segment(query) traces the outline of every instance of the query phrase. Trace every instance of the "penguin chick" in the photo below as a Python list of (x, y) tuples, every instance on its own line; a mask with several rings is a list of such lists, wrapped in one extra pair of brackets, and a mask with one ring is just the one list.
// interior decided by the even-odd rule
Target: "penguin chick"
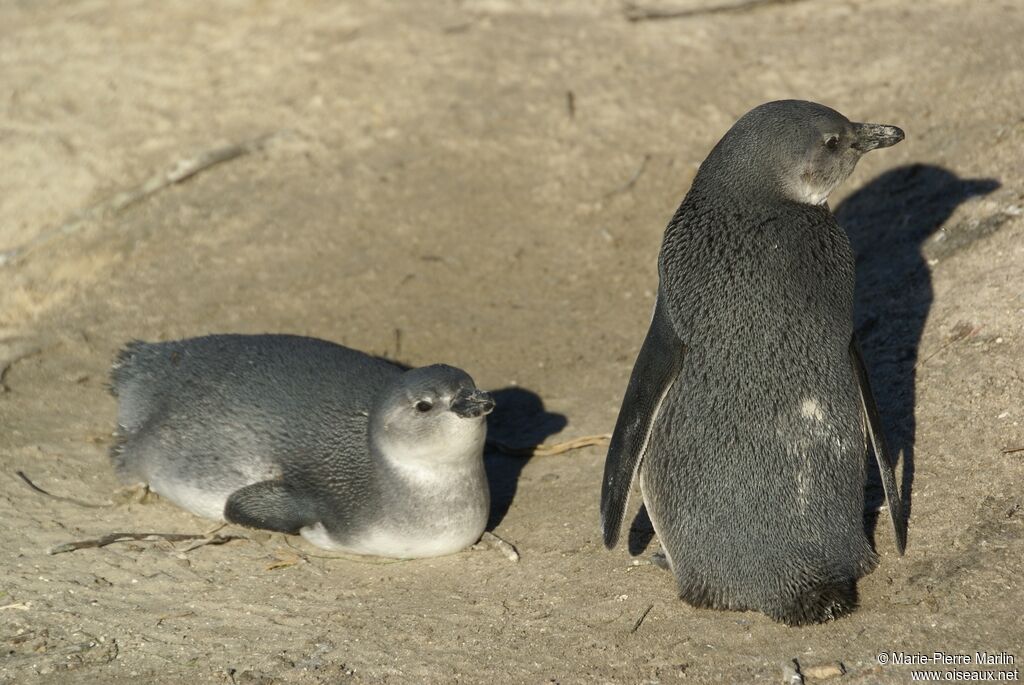
[(287, 335), (216, 335), (163, 343), (132, 342), (121, 351), (111, 372), (112, 392), (119, 400), (117, 440), (110, 457), (123, 480), (146, 483), (156, 492), (197, 515), (252, 527), (301, 535), (317, 546), (351, 553), (401, 558), (428, 557), (453, 553), (475, 543), (484, 531), (489, 511), (489, 492), (482, 457), (488, 415), (495, 403), (464, 371), (441, 364), (405, 371), (391, 363), (323, 340)]
[(615, 546), (632, 479), (638, 475), (645, 505), (683, 599), (696, 607), (760, 611), (778, 621), (794, 625), (826, 621), (852, 610), (856, 602), (855, 580), (874, 568), (878, 560), (863, 530), (866, 438), (870, 436), (881, 473), (901, 555), (904, 545), (903, 517), (891, 462), (853, 329), (854, 260), (849, 240), (825, 204), (830, 193), (849, 175), (863, 153), (902, 141), (904, 133), (894, 126), (854, 123), (827, 106), (790, 99), (761, 105), (740, 118), (704, 160), (685, 199), (667, 226), (658, 262), (659, 286), (651, 325), (632, 371), (607, 456), (600, 498), (604, 543)]

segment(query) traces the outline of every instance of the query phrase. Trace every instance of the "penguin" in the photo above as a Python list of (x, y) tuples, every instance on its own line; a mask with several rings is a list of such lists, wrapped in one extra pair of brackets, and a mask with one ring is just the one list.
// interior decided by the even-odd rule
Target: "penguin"
[(662, 547), (660, 562), (674, 574), (681, 599), (698, 608), (758, 611), (789, 626), (819, 623), (839, 617), (856, 607), (856, 580), (875, 568), (879, 560), (864, 530), (866, 441), (872, 442), (901, 556), (906, 546), (902, 507), (890, 456), (853, 328), (854, 258), (848, 238), (826, 205), (830, 193), (849, 176), (863, 153), (899, 143), (905, 134), (896, 126), (853, 123), (837, 111), (813, 102), (786, 100), (762, 104), (741, 117), (709, 153), (665, 232), (658, 260), (659, 284), (651, 323), (629, 379), (606, 458), (599, 505), (604, 542), (609, 549), (615, 547), (632, 482), (637, 477), (645, 506)]
[(324, 340), (288, 335), (213, 335), (163, 343), (132, 342), (121, 350), (111, 370), (111, 392), (118, 400), (117, 429), (110, 459), (124, 482), (140, 482), (193, 514), (244, 526), (301, 535), (316, 546), (355, 554), (399, 558), (431, 557), (454, 553), (479, 540), (489, 515), (489, 491), (482, 458), (486, 432), (485, 418), (495, 403), (463, 370), (442, 364), (407, 370), (387, 361)]

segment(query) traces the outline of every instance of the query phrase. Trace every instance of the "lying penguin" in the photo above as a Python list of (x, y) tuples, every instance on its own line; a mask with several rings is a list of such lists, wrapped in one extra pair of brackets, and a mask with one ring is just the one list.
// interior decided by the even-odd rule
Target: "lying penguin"
[(879, 563), (863, 528), (866, 436), (872, 441), (902, 555), (905, 531), (893, 469), (853, 328), (854, 258), (848, 239), (825, 204), (830, 193), (847, 178), (864, 152), (897, 144), (905, 135), (895, 126), (854, 123), (824, 105), (792, 100), (762, 104), (739, 119), (702, 163), (685, 198), (666, 229), (658, 263), (660, 281), (652, 320), (629, 381), (607, 456), (601, 495), (602, 526), (607, 547), (615, 545), (632, 480), (638, 475), (645, 505), (683, 599), (698, 607), (760, 611), (788, 625), (821, 622), (850, 611), (855, 605), (855, 581)]
[(132, 342), (121, 351), (111, 373), (112, 391), (119, 401), (117, 440), (111, 454), (116, 471), (127, 482), (144, 482), (154, 491), (197, 515), (250, 527), (301, 535), (317, 546), (358, 554), (402, 558), (429, 557), (453, 553), (477, 542), (484, 530), (489, 514), (489, 493), (482, 456), (486, 433), (485, 417), (495, 404), (464, 371), (442, 364), (405, 371), (389, 362), (326, 341), (289, 335), (215, 335), (165, 343)]

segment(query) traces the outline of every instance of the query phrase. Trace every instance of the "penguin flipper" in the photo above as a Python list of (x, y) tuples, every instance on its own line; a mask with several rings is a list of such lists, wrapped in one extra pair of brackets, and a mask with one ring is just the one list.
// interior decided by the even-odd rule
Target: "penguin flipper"
[(297, 492), (284, 482), (276, 480), (259, 481), (235, 491), (229, 496), (225, 505), (224, 517), (229, 522), (248, 527), (263, 529), (292, 534), (297, 534), (302, 527), (316, 523), (318, 519), (315, 509), (302, 494)]
[(617, 543), (631, 485), (647, 449), (650, 435), (664, 399), (680, 371), (685, 353), (685, 346), (677, 335), (659, 294), (648, 333), (639, 352), (627, 387), (607, 454), (601, 492), (601, 516), (604, 543), (610, 550)]
[(878, 409), (871, 389), (867, 372), (858, 343), (855, 338), (851, 340), (850, 353), (852, 364), (859, 389), (867, 429), (876, 459), (890, 516), (894, 530), (897, 550), (902, 557), (906, 543), (906, 522), (904, 516), (901, 496), (898, 490), (892, 461), (885, 438)]

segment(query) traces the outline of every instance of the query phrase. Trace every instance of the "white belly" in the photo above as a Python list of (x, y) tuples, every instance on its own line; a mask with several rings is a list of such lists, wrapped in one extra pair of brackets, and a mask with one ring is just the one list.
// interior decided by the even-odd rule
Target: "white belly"
[(406, 533), (402, 531), (383, 527), (365, 534), (356, 541), (343, 544), (335, 540), (321, 523), (302, 528), (299, 533), (310, 543), (323, 548), (361, 555), (370, 555), (394, 558), (418, 558), (442, 556), (460, 551), (475, 543), (482, 535), (486, 522), (486, 517), (482, 521), (469, 525), (449, 526), (440, 534), (417, 532)]
[(223, 521), (226, 502), (234, 488), (230, 490), (220, 492), (202, 488), (190, 483), (159, 479), (153, 479), (148, 485), (151, 490), (182, 508), (196, 515), (213, 520)]

